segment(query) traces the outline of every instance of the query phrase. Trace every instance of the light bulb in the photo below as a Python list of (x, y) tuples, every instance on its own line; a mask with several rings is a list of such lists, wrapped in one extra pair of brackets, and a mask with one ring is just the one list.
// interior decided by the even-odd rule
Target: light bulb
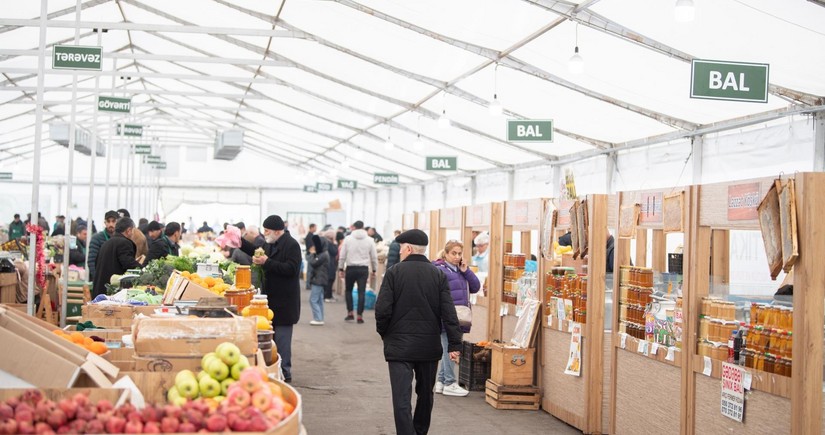
[(695, 8), (693, 0), (677, 0), (674, 9), (674, 17), (676, 21), (681, 22), (690, 22), (694, 20), (695, 16)]
[(386, 142), (384, 144), (384, 150), (386, 151), (390, 151), (394, 149), (394, 145), (390, 138), (388, 137)]
[(449, 118), (448, 118), (446, 114), (446, 110), (443, 110), (441, 115), (438, 120), (438, 124), (439, 128), (444, 129), (445, 129), (449, 128), (451, 123)]
[(575, 74), (579, 74), (583, 73), (584, 69), (584, 60), (579, 53), (579, 49), (577, 45), (574, 51), (574, 55), (569, 59), (568, 64), (568, 68), (570, 73)]
[(489, 103), (488, 110), (490, 115), (496, 117), (501, 116), (503, 111), (502, 106), (500, 102), (497, 98), (497, 95), (494, 94), (494, 97), (490, 104)]
[(422, 151), (424, 148), (424, 143), (419, 134), (416, 139), (413, 145), (414, 150), (417, 151)]

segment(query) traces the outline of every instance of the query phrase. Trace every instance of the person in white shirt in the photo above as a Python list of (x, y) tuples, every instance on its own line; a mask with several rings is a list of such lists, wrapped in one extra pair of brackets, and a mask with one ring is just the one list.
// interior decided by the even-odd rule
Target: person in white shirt
[(345, 279), (345, 294), (348, 313), (344, 321), (350, 321), (354, 320), (352, 291), (355, 283), (358, 283), (358, 294), (357, 323), (364, 324), (363, 315), (366, 292), (366, 282), (371, 270), (374, 276), (377, 269), (377, 256), (374, 240), (365, 232), (363, 222), (359, 220), (353, 224), (354, 231), (344, 239), (339, 256), (338, 268), (340, 277)]
[(478, 272), (487, 273), (489, 268), (489, 260), (488, 260), (490, 237), (487, 232), (482, 232), (473, 240), (477, 250), (477, 255), (472, 257), (472, 263), (478, 267)]

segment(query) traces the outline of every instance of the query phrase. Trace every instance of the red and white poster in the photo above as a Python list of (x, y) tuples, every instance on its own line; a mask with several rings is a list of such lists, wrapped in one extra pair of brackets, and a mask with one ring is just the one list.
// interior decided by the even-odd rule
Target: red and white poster
[(758, 207), (762, 199), (760, 185), (759, 183), (749, 183), (747, 184), (732, 185), (728, 187), (728, 204), (727, 215), (729, 221), (750, 220), (756, 220), (758, 217)]
[(744, 410), (744, 385), (745, 371), (739, 366), (723, 362), (722, 367), (721, 413), (724, 416), (730, 418), (739, 422), (743, 422)]

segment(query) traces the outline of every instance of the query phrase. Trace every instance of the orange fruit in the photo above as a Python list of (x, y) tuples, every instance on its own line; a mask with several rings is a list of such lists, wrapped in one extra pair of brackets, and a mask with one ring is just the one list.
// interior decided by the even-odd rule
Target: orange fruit
[(88, 346), (88, 349), (98, 355), (102, 355), (108, 351), (108, 349), (104, 343), (100, 342), (94, 342)]
[(64, 333), (64, 331), (60, 329), (55, 329), (51, 332), (57, 335), (63, 335)]
[(209, 277), (205, 277), (203, 280), (203, 281), (208, 287), (212, 287), (216, 284), (216, 280), (212, 277), (211, 276)]
[(72, 342), (82, 345), (85, 343), (85, 337), (79, 332), (72, 332), (70, 336)]
[(91, 337), (85, 337), (84, 344), (84, 345), (89, 346), (91, 344), (95, 342)]

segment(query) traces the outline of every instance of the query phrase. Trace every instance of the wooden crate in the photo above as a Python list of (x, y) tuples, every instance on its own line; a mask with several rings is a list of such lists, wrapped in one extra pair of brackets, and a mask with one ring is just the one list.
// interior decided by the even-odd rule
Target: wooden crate
[(500, 385), (489, 379), (486, 383), (486, 402), (497, 409), (512, 410), (538, 410), (541, 398), (540, 391), (538, 387), (532, 385), (526, 386), (508, 386)]
[(16, 299), (18, 278), (16, 273), (4, 273), (0, 275), (0, 303), (9, 304), (13, 304), (17, 302)]
[(533, 385), (534, 373), (534, 358), (535, 348), (516, 348), (506, 347), (500, 343), (493, 343), (491, 346), (492, 350), (491, 361), (491, 380), (497, 384), (510, 386), (513, 385)]

